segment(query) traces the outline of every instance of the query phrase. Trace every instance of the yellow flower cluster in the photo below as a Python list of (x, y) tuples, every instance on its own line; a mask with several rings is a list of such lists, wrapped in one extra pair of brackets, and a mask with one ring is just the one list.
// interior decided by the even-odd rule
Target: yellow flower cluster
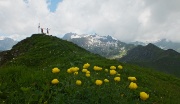
[(74, 72), (74, 75), (78, 75), (78, 72)]
[(77, 67), (72, 67), (66, 70), (68, 71), (66, 72), (71, 73), (76, 72), (80, 69)]
[(99, 86), (102, 85), (103, 81), (101, 80), (97, 80), (96, 79), (95, 84)]
[(132, 81), (136, 81), (137, 80), (136, 77), (128, 77), (128, 80)]
[(58, 84), (59, 82), (59, 80), (58, 79), (54, 79), (50, 82), (53, 84)]
[(140, 98), (143, 100), (145, 100), (149, 98), (149, 94), (148, 94), (144, 92), (140, 92)]
[(97, 66), (93, 66), (95, 67), (93, 68), (95, 71), (99, 71), (103, 69), (102, 68)]
[(118, 69), (122, 69), (124, 68), (120, 65), (119, 64)]
[(115, 77), (114, 80), (118, 82), (120, 81), (120, 77)]
[(52, 73), (59, 73), (60, 71), (61, 70), (57, 68), (53, 68), (52, 71)]
[[(52, 73), (59, 73), (60, 72), (60, 68), (59, 70), (57, 67), (52, 69)], [(59, 80), (58, 79), (54, 79), (50, 82), (53, 84), (58, 84), (59, 82)]]
[(108, 72), (108, 69), (105, 69), (105, 72)]
[[(109, 72), (110, 75), (115, 75), (114, 80), (115, 82), (119, 82), (121, 81), (120, 74), (119, 75), (118, 70), (116, 70), (116, 66), (110, 66), (110, 70), (108, 69), (103, 70), (106, 72)], [(129, 89), (133, 89), (134, 90), (138, 88), (137, 84), (134, 82), (132, 81), (137, 81), (136, 77), (129, 76), (128, 79), (129, 80), (131, 81), (129, 85)], [(83, 65), (82, 73), (86, 73), (85, 74), (86, 77), (90, 77), (91, 76), (91, 72), (87, 69), (91, 66), (89, 65), (91, 64), (87, 63)], [(68, 69), (67, 70), (68, 73), (74, 73), (72, 74), (77, 75), (82, 72), (78, 72), (79, 70), (79, 68), (77, 67), (72, 67)], [(105, 78), (104, 80), (98, 80), (100, 79), (95, 80), (95, 85), (100, 86), (104, 83), (102, 82), (107, 83), (111, 81)], [(145, 100), (149, 98), (149, 94), (148, 94), (144, 92), (140, 92), (140, 99)], [(60, 71), (61, 70), (57, 68), (53, 68), (52, 71), (52, 73), (59, 73)], [(54, 79), (50, 82), (55, 85), (59, 83), (59, 80), (58, 79)], [(98, 66), (94, 66), (93, 69), (96, 71), (101, 71), (102, 69), (102, 68)], [(79, 86), (82, 85), (82, 81), (80, 80), (76, 80), (75, 84)], [(123, 69), (123, 66), (119, 65), (117, 67), (119, 69)], [(96, 72), (96, 75), (99, 75), (99, 72)]]
[(117, 68), (114, 66), (110, 66), (111, 71), (112, 70), (115, 70)]
[(76, 80), (76, 85), (81, 85), (82, 84), (81, 80)]
[(115, 75), (117, 73), (116, 70), (110, 70), (110, 75)]
[(87, 69), (90, 65), (91, 64), (87, 63), (83, 65), (83, 69)]
[(90, 77), (90, 74), (86, 73), (86, 77)]
[(109, 80), (108, 79), (104, 79), (104, 82), (109, 82)]
[(138, 87), (136, 83), (132, 82), (131, 82), (129, 86), (130, 89), (137, 89), (137, 87)]
[(88, 70), (86, 69), (82, 69), (82, 72), (86, 73)]

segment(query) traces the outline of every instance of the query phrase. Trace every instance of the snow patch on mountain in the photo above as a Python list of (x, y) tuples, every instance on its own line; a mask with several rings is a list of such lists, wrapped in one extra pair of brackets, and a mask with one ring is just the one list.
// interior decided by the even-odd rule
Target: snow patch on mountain
[(131, 44), (131, 45), (125, 43), (120, 41), (115, 38), (108, 35), (109, 36), (102, 36), (95, 34), (91, 35), (93, 34), (81, 34), (81, 35), (74, 33), (68, 33), (64, 35), (63, 39), (70, 41), (87, 50), (93, 53), (95, 53), (105, 57), (110, 58), (116, 56), (116, 58), (122, 57), (121, 53), (123, 53), (123, 55), (125, 55), (127, 51), (128, 50), (134, 47), (135, 46)]

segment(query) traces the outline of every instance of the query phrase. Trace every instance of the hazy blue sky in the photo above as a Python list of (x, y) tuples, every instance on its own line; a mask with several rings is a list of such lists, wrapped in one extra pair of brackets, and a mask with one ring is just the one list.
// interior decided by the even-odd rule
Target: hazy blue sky
[(58, 5), (58, 3), (62, 1), (63, 0), (49, 0), (47, 1), (51, 4), (47, 7), (50, 9), (50, 12), (55, 12), (56, 9)]
[(38, 25), (40, 22), (40, 26), (44, 28), (50, 28), (50, 34), (62, 37), (65, 33), (72, 32), (79, 34), (87, 34), (96, 33), (100, 35), (110, 35), (122, 41), (154, 41), (166, 38), (173, 41), (180, 41), (180, 0), (0, 0), (0, 21), (1, 19), (0, 28), (0, 38), (6, 37), (10, 37), (19, 40), (23, 39), (30, 36), (34, 33), (38, 33)]

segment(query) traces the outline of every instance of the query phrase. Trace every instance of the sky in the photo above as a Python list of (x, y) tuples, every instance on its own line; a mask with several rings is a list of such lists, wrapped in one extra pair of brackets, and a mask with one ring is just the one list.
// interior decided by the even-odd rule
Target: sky
[(49, 33), (55, 36), (62, 37), (67, 33), (71, 32), (79, 34), (93, 34), (95, 33), (102, 36), (106, 36), (109, 35), (122, 41), (127, 42), (137, 41), (148, 42), (156, 41), (165, 38), (172, 41), (176, 42), (180, 42), (180, 0), (0, 0), (0, 39), (5, 37), (9, 37), (17, 40), (21, 40), (32, 35), (32, 34), (40, 32), (38, 29), (38, 25), (40, 22), (40, 27), (45, 28), (50, 28)]

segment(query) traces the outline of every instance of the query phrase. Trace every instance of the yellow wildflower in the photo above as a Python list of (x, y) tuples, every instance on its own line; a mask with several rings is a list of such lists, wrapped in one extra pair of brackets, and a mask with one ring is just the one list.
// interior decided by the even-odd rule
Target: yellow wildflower
[(132, 81), (136, 81), (137, 80), (136, 77), (128, 77), (128, 80)]
[(74, 75), (78, 75), (78, 72), (74, 72)]
[(99, 71), (103, 69), (102, 68), (97, 66), (93, 66), (95, 67), (93, 68), (95, 71)]
[(114, 66), (110, 66), (111, 71), (112, 70), (115, 70), (117, 68)]
[(120, 77), (115, 77), (114, 80), (119, 82), (120, 81)]
[(114, 70), (110, 70), (110, 75), (115, 75), (116, 73), (116, 71)]
[(140, 92), (140, 98), (143, 100), (145, 100), (149, 98), (149, 94), (148, 94), (144, 92)]
[(69, 69), (73, 72), (75, 72), (79, 70), (79, 68), (77, 67), (72, 67)]
[(88, 70), (86, 69), (81, 69), (83, 70), (81, 71), (86, 73)]
[(90, 74), (90, 71), (86, 71), (86, 74)]
[(89, 75), (87, 72), (86, 77), (90, 77), (90, 73)]
[(59, 83), (58, 79), (54, 79), (50, 82), (53, 84), (58, 84)]
[(108, 72), (108, 69), (105, 69), (105, 72)]
[(96, 79), (95, 84), (100, 86), (100, 84), (101, 86), (103, 82), (102, 81), (102, 80), (97, 80)]
[(76, 85), (81, 85), (82, 84), (81, 80), (76, 80)]
[(132, 82), (131, 82), (129, 86), (130, 89), (137, 89), (137, 87), (138, 87), (136, 83)]
[(86, 69), (91, 65), (88, 63), (87, 63), (83, 65), (83, 68)]
[(53, 68), (52, 71), (52, 73), (56, 73), (60, 72), (60, 69), (56, 68)]
[(120, 65), (119, 64), (118, 69), (122, 69), (124, 68)]
[(68, 69), (67, 70), (68, 73), (72, 73), (71, 69), (70, 68)]
[(109, 80), (108, 79), (104, 79), (104, 82), (109, 82)]

